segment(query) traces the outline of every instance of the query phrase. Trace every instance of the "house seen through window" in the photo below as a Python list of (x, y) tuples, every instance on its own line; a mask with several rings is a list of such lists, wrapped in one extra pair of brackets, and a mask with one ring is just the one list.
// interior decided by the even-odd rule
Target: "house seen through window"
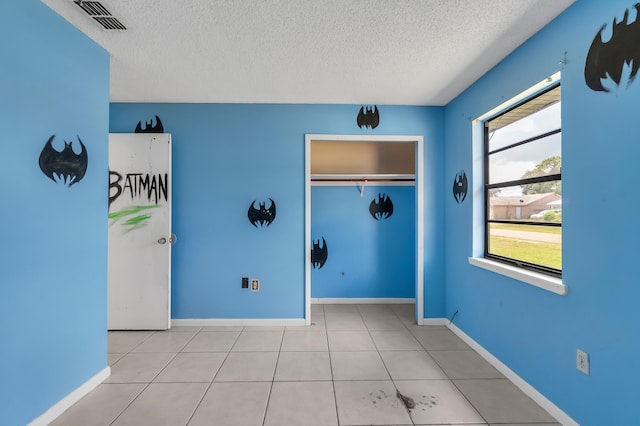
[(485, 258), (503, 262), (561, 277), (562, 265), (562, 191), (561, 168), (561, 115), (560, 86), (556, 85), (539, 94), (516, 105), (485, 122), (484, 156), (485, 160)]

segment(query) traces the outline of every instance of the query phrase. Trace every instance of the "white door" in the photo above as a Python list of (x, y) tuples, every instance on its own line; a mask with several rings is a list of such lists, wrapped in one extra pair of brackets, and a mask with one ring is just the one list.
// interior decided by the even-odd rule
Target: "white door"
[(171, 244), (175, 239), (171, 233), (171, 134), (109, 134), (109, 216), (108, 251), (108, 330), (162, 330), (170, 328), (170, 272)]

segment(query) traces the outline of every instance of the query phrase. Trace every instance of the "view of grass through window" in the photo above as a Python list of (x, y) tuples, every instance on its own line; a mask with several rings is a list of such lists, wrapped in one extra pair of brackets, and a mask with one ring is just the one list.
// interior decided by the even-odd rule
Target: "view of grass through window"
[(562, 263), (561, 228), (557, 227), (534, 227), (523, 225), (516, 225), (492, 223), (490, 229), (490, 239), (489, 244), (491, 252), (496, 255), (541, 265), (556, 269), (561, 269)]
[(560, 89), (558, 85), (530, 99), (485, 122), (485, 208), (486, 214), (485, 257), (537, 270), (554, 275), (562, 275), (562, 210)]

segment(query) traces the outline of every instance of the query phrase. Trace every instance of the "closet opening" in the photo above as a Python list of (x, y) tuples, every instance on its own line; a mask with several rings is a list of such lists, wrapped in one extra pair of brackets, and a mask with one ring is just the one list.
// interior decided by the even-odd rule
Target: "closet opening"
[(311, 322), (311, 303), (412, 303), (415, 299), (415, 320), (422, 325), (424, 317), (423, 232), (423, 136), (404, 136), (330, 135), (306, 134), (305, 139), (305, 321), (308, 326)]

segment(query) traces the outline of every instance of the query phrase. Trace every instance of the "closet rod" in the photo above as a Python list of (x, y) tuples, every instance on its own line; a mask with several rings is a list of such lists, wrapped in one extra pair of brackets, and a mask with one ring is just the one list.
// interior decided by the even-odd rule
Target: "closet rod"
[(336, 182), (361, 182), (365, 181), (370, 182), (398, 181), (411, 182), (415, 181), (415, 174), (311, 174), (311, 181)]

